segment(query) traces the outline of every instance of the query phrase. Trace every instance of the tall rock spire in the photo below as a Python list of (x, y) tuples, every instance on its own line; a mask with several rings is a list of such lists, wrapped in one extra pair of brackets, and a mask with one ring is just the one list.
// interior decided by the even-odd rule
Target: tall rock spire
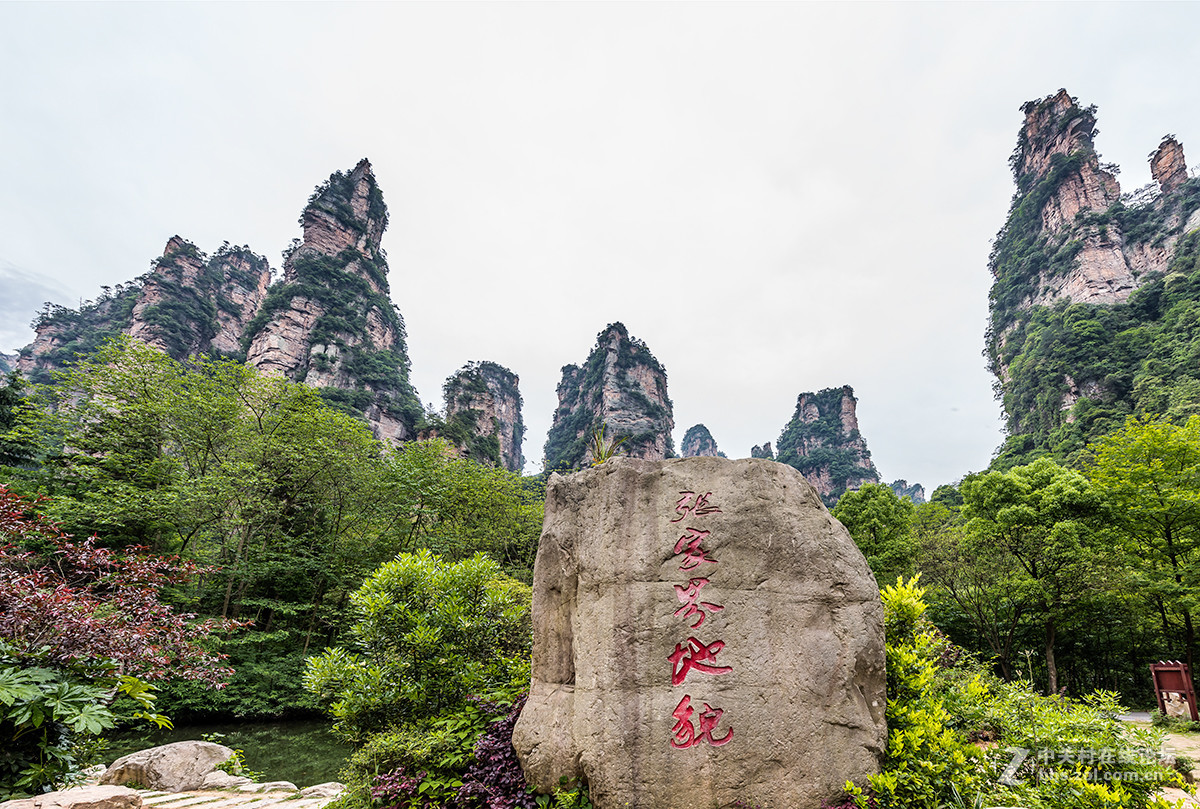
[(857, 400), (850, 385), (839, 388), (828, 388), (815, 393), (805, 392), (798, 396), (795, 413), (777, 441), (777, 460), (796, 468), (814, 486), (827, 506), (832, 507), (845, 491), (856, 489), (867, 483), (878, 483), (880, 479), (866, 444), (859, 430), (856, 411)]
[(283, 282), (271, 288), (259, 313), (243, 336), (248, 363), (260, 371), (277, 373), (320, 389), (328, 402), (364, 417), (380, 439), (396, 441), (412, 438), (422, 410), (408, 379), (409, 366), (402, 318), (388, 296), (387, 261), (379, 245), (388, 220), (387, 208), (368, 161), (364, 159), (350, 173), (335, 172), (312, 194), (300, 218), (304, 238), (286, 252)]
[(594, 431), (604, 425), (608, 439), (625, 438), (621, 453), (638, 458), (661, 459), (675, 456), (671, 432), (674, 426), (672, 404), (667, 395), (666, 371), (642, 341), (630, 336), (625, 326), (618, 322), (610, 325), (598, 335), (596, 343), (583, 366), (567, 365), (562, 368), (563, 376), (557, 390), (559, 402), (545, 446), (545, 461), (547, 470), (576, 468), (592, 460), (587, 444)]

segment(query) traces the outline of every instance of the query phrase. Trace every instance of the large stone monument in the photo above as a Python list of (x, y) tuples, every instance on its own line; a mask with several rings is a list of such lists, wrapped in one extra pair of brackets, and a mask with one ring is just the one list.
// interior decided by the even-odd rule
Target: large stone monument
[(552, 790), (564, 779), (586, 779), (597, 809), (719, 809), (740, 804), (778, 809), (814, 809), (839, 795), (846, 780), (860, 781), (878, 769), (886, 738), (883, 617), (877, 586), (865, 561), (844, 528), (830, 516), (814, 490), (795, 469), (765, 459), (730, 460), (706, 457), (657, 461), (618, 458), (572, 476), (552, 476), (546, 494), (546, 516), (535, 567), (533, 673), (530, 695), (512, 739), (530, 782)]

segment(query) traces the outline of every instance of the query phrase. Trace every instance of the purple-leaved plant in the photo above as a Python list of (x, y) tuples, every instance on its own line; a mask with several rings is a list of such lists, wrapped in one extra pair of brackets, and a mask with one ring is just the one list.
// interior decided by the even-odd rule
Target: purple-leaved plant
[(459, 805), (465, 809), (536, 809), (536, 802), (530, 791), (512, 744), (513, 729), (527, 698), (523, 696), (515, 701), (508, 716), (491, 724), (478, 741), (475, 748), (475, 761), (464, 775), (464, 783), (458, 794)]

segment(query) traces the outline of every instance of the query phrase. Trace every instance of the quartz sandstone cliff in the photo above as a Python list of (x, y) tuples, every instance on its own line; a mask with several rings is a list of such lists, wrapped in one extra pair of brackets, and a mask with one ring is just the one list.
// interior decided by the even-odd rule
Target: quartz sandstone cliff
[(123, 332), (160, 349), (176, 359), (212, 354), (240, 358), (240, 337), (264, 299), (271, 272), (267, 261), (247, 248), (224, 245), (211, 258), (177, 235), (169, 240), (162, 256), (154, 262), (150, 272), (114, 290), (107, 288), (98, 299), (84, 303), (78, 310), (49, 305), (38, 317), (35, 341), (21, 350), (17, 364), (20, 371), (36, 381), (49, 381), (50, 372), (74, 360), (77, 354), (89, 354), (104, 341)]
[(859, 429), (856, 412), (857, 401), (850, 386), (799, 394), (795, 413), (776, 442), (777, 460), (799, 470), (820, 495), (826, 506), (832, 506), (845, 491), (859, 488), (866, 483), (877, 483), (881, 480)]
[(445, 417), (443, 422), (427, 429), (429, 435), (438, 435), (454, 442), (462, 454), (479, 462), (504, 468), (512, 472), (520, 472), (524, 464), (522, 444), (525, 429), (522, 417), (522, 400), (519, 390), (519, 376), (494, 362), (482, 361), (470, 363), (447, 379), (444, 385)]
[(163, 254), (146, 277), (139, 297), (133, 308), (128, 333), (178, 359), (212, 353), (235, 356), (239, 353), (242, 334), (264, 300), (270, 278), (270, 269), (266, 260), (244, 247), (224, 246), (209, 260), (191, 243), (175, 235), (168, 242)]
[(643, 342), (630, 336), (624, 325), (618, 322), (610, 325), (598, 335), (597, 343), (582, 366), (564, 365), (557, 393), (559, 402), (544, 450), (546, 469), (555, 470), (579, 467), (591, 461), (588, 443), (594, 431), (604, 424), (608, 438), (627, 440), (621, 446), (622, 455), (651, 460), (673, 457), (674, 450), (671, 432), (674, 426), (672, 404), (668, 397), (666, 371)]
[(681, 443), (681, 457), (725, 457), (720, 452), (716, 443), (710, 432), (704, 424), (697, 424), (687, 430)]
[(248, 364), (262, 372), (275, 373), (319, 389), (330, 403), (365, 417), (378, 439), (398, 442), (415, 437), (415, 426), (422, 412), (409, 380), (403, 321), (388, 295), (387, 264), (379, 242), (387, 225), (387, 209), (368, 161), (363, 160), (349, 173), (335, 172), (311, 197), (300, 218), (304, 238), (285, 255), (283, 282), (272, 287), (261, 309), (243, 336)]
[[(1134, 382), (1150, 369), (1138, 367), (1149, 345), (1124, 345), (1116, 335), (1148, 320), (1159, 320), (1191, 272), (1198, 250), (1196, 233), (1200, 228), (1200, 180), (1189, 178), (1182, 145), (1174, 136), (1166, 136), (1149, 158), (1153, 184), (1123, 196), (1114, 166), (1102, 164), (1095, 147), (1096, 111), (1062, 91), (1023, 106), (1024, 119), (1011, 162), (1016, 188), (1006, 223), (997, 236), (988, 264), (993, 277), (988, 345), (989, 363), (1004, 403), (1010, 448), (1019, 455), (1040, 449), (1067, 456), (1104, 431), (1108, 423), (1138, 410)], [(1148, 287), (1137, 303), (1132, 296)], [(1078, 429), (1060, 429), (1080, 421)]]

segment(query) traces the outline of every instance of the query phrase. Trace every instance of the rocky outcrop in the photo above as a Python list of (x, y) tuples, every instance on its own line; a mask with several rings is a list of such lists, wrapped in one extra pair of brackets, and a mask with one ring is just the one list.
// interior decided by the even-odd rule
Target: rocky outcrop
[(130, 335), (160, 349), (177, 359), (214, 353), (236, 356), (240, 351), (240, 340), (246, 326), (258, 311), (266, 295), (271, 272), (267, 261), (246, 248), (225, 245), (209, 259), (191, 243), (175, 235), (168, 242), (163, 254), (145, 280), (131, 314)]
[(1157, 149), (1150, 156), (1151, 173), (1154, 181), (1158, 183), (1163, 194), (1171, 194), (1182, 186), (1188, 179), (1188, 172), (1182, 145), (1171, 135), (1167, 135), (1162, 141)]
[(578, 468), (592, 460), (588, 442), (599, 427), (604, 424), (609, 439), (625, 439), (619, 450), (630, 457), (654, 460), (673, 457), (674, 450), (671, 432), (674, 426), (672, 404), (668, 397), (666, 371), (643, 342), (630, 336), (624, 325), (618, 322), (610, 325), (598, 335), (597, 343), (582, 366), (565, 365), (557, 391), (559, 403), (544, 449), (546, 470)]
[(715, 441), (706, 426), (701, 423), (689, 428), (685, 434), (681, 444), (681, 457), (726, 457), (719, 451)]
[(413, 438), (422, 409), (410, 384), (403, 321), (388, 296), (387, 263), (379, 242), (387, 225), (387, 209), (368, 161), (362, 160), (350, 173), (335, 172), (311, 197), (300, 218), (304, 237), (286, 253), (282, 282), (270, 288), (266, 300), (242, 338), (250, 366), (319, 388), (330, 403), (365, 417), (379, 439), (397, 441)]
[[(1129, 400), (1137, 371), (1128, 364), (1140, 361), (1141, 347), (1123, 348), (1115, 334), (1148, 317), (1158, 319), (1164, 279), (1189, 274), (1197, 244), (1192, 235), (1200, 226), (1200, 180), (1189, 179), (1181, 144), (1169, 135), (1149, 157), (1155, 184), (1123, 196), (1113, 167), (1101, 163), (1095, 147), (1096, 111), (1062, 91), (1022, 106), (1025, 117), (1011, 161), (1016, 189), (1006, 222), (995, 240), (989, 264), (993, 279), (988, 346), (989, 364), (999, 383), (1010, 437), (1035, 436), (1020, 452), (1056, 448), (1080, 449), (1102, 431), (1094, 405), (1099, 404), (1115, 416), (1138, 411)], [(1059, 430), (1080, 420), (1080, 411), (1088, 413), (1086, 432)], [(1133, 296), (1149, 285), (1153, 289), (1128, 313)], [(1103, 307), (1116, 315), (1095, 314), (1089, 307)]]
[(452, 441), (466, 458), (519, 473), (524, 465), (522, 443), (525, 429), (522, 418), (522, 400), (519, 390), (519, 377), (510, 370), (493, 362), (483, 361), (470, 363), (448, 378), (443, 386), (445, 417), (440, 425), (434, 425), (430, 435), (438, 435)]
[(796, 468), (817, 490), (826, 506), (832, 506), (845, 491), (855, 489), (866, 483), (878, 483), (880, 479), (859, 429), (856, 412), (857, 401), (850, 386), (799, 394), (795, 413), (777, 441), (777, 460)]
[(33, 342), (19, 350), (16, 369), (34, 382), (47, 383), (51, 381), (51, 372), (75, 360), (78, 355), (89, 355), (104, 341), (123, 333), (128, 333), (132, 322), (132, 312), (140, 298), (145, 275), (129, 283), (106, 289), (96, 300), (84, 302), (77, 310), (48, 303), (35, 318), (36, 337)]
[(764, 445), (756, 445), (751, 448), (751, 458), (757, 458), (775, 460), (775, 454), (771, 442), (767, 441)]
[(883, 614), (875, 579), (847, 531), (825, 509), (810, 485), (793, 469), (769, 461), (698, 458), (651, 461), (617, 457), (587, 471), (549, 478), (544, 526), (534, 570), (532, 684), (511, 740), (529, 781), (545, 792), (582, 777), (596, 809), (670, 809), (754, 805), (808, 809), (837, 801), (847, 780), (859, 782), (878, 770), (886, 739)]
[[(1082, 107), (1063, 89), (1056, 94), (1024, 105), (1025, 119), (1012, 160), (1017, 187), (1007, 223), (997, 238), (990, 263), (996, 281), (993, 291), (993, 330), (997, 334), (1010, 324), (1016, 311), (1065, 299), (1077, 303), (1115, 304), (1126, 300), (1148, 275), (1165, 272), (1188, 213), (1175, 193), (1188, 181), (1181, 144), (1169, 136), (1151, 156), (1152, 173), (1164, 192), (1159, 196), (1123, 202), (1114, 167), (1102, 166), (1093, 141), (1096, 131), (1095, 107)], [(1156, 227), (1146, 228), (1147, 219), (1159, 220)]]
[(915, 504), (922, 504), (926, 502), (925, 490), (922, 485), (915, 483), (910, 485), (905, 479), (900, 479), (891, 483), (890, 487), (897, 496), (902, 499), (906, 499)]
[(7, 374), (15, 369), (20, 355), (15, 354), (11, 355), (0, 353), (0, 375)]
[(234, 755), (234, 751), (226, 746), (204, 741), (181, 741), (136, 752), (117, 759), (100, 777), (100, 783), (110, 785), (139, 784), (145, 788), (174, 792), (197, 789), (201, 787), (207, 776), (216, 771), (218, 765), (230, 760)]

